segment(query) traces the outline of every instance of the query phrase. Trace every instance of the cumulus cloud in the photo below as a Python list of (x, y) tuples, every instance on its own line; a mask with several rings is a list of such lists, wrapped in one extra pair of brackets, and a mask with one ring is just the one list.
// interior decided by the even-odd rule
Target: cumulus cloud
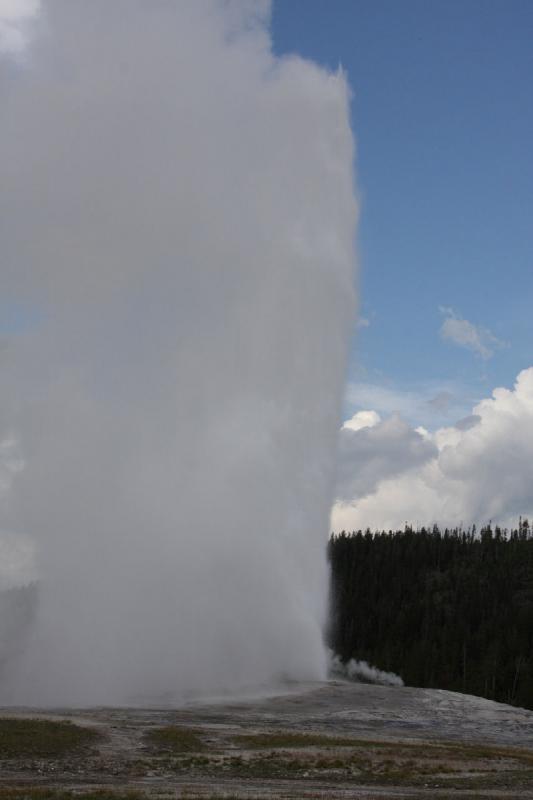
[(39, 0), (0, 0), (0, 53), (13, 57), (20, 56), (28, 46), (31, 26), (39, 14), (41, 4)]
[(494, 354), (495, 350), (505, 346), (503, 342), (496, 337), (486, 328), (476, 325), (465, 319), (460, 318), (452, 308), (441, 307), (440, 311), (444, 314), (445, 318), (440, 329), (440, 334), (442, 338), (470, 351), (485, 360), (490, 359)]
[(476, 414), (471, 414), (459, 420), (455, 423), (455, 427), (460, 430), (468, 430), (476, 425), (481, 421), (481, 417)]
[(439, 429), (435, 432), (417, 431), (393, 416), (370, 429), (366, 428), (355, 432), (341, 430), (341, 465), (338, 496), (332, 515), (332, 530), (401, 527), (407, 522), (411, 524), (481, 524), (490, 520), (508, 525), (515, 523), (519, 515), (533, 517), (533, 367), (520, 372), (513, 390), (497, 387), (490, 398), (484, 399), (472, 409), (472, 414), (452, 426)]
[(355, 413), (352, 418), (344, 422), (342, 429), (356, 431), (361, 429), (375, 426), (382, 420), (376, 411), (370, 410), (371, 411), (362, 410)]
[[(383, 421), (369, 412), (359, 412), (350, 422), (344, 425), (340, 433), (337, 497), (340, 502), (352, 502), (374, 492), (382, 481), (404, 473), (427, 462), (436, 452), (435, 445), (418, 432), (399, 416), (395, 415)], [(366, 424), (353, 425), (354, 421), (363, 423), (366, 417)]]
[(13, 431), (24, 460), (0, 506), (0, 528), (29, 536), (35, 544), (40, 585), (36, 627), (24, 658), (0, 684), (2, 702), (121, 702), (162, 693), (230, 691), (287, 677), (319, 679), (327, 673), (322, 630), (327, 611), (327, 566), (325, 556), (336, 441), (354, 303), (353, 288), (355, 207), (348, 88), (344, 77), (296, 57), (276, 58), (271, 47), (268, 2), (259, 0), (45, 0), (46, 34), (34, 41), (27, 69), (13, 71), (6, 61), (0, 132), (0, 240), (2, 244), (1, 298), (37, 310), (39, 323), (12, 339), (2, 355), (1, 431)]

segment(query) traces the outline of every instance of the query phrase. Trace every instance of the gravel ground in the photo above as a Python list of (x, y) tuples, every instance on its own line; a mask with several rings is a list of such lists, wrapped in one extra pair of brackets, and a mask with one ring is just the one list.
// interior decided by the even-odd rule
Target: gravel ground
[[(102, 735), (96, 744), (58, 759), (0, 758), (0, 786), (68, 788), (78, 792), (96, 787), (139, 791), (152, 797), (333, 798), (524, 798), (533, 798), (533, 712), (451, 692), (336, 682), (303, 686), (270, 698), (192, 703), (179, 707), (155, 707), (38, 710), (34, 709), (3, 709), (0, 717), (63, 719), (98, 730)], [(159, 747), (150, 741), (150, 732), (170, 726), (177, 731), (194, 731), (203, 743), (198, 752)], [(266, 737), (277, 734), (274, 744), (262, 744), (258, 736)]]

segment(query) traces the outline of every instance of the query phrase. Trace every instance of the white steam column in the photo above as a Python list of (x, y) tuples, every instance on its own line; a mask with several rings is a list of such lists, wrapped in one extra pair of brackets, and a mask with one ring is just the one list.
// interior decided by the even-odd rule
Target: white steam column
[(0, 525), (34, 543), (40, 584), (38, 613), (26, 649), (10, 665), (0, 684), (1, 703), (119, 703), (275, 685), (279, 680), (323, 679), (327, 665), (322, 636), (329, 588), (325, 556), (335, 451), (353, 301), (353, 243), (355, 219), (348, 89), (344, 78), (297, 58), (280, 59), (272, 55), (266, 2), (183, 0), (51, 0), (43, 3), (37, 31), (23, 61), (0, 60), (0, 180), (1, 293), (24, 312), (24, 330), (12, 334), (2, 354), (1, 435), (15, 437), (23, 464), (0, 499)]

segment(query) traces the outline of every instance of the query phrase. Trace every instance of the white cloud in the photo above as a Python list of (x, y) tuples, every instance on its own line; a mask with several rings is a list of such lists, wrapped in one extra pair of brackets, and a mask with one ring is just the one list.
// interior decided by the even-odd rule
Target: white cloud
[(440, 329), (440, 334), (442, 338), (449, 341), (474, 353), (485, 360), (490, 359), (494, 354), (495, 350), (506, 345), (495, 336), (486, 328), (476, 325), (465, 319), (459, 318), (453, 309), (441, 307), (440, 310), (446, 317)]
[(31, 24), (39, 14), (40, 8), (40, 0), (0, 0), (0, 54), (4, 53), (10, 56), (18, 56), (24, 51), (28, 44)]
[(352, 418), (346, 421), (343, 425), (343, 430), (348, 429), (354, 431), (369, 427), (373, 427), (379, 423), (381, 419), (378, 413), (372, 410), (368, 411), (366, 410), (362, 410), (355, 413)]
[(337, 498), (343, 502), (353, 502), (375, 491), (378, 485), (384, 480), (403, 473), (428, 461), (436, 452), (436, 447), (432, 442), (411, 427), (407, 422), (396, 414), (381, 422), (378, 415), (373, 416), (371, 412), (361, 412), (344, 425), (340, 433), (337, 491)]
[(402, 526), (406, 522), (414, 524), (480, 524), (491, 520), (505, 524), (515, 524), (519, 515), (533, 516), (533, 367), (520, 373), (513, 390), (497, 388), (491, 397), (477, 404), (470, 415), (453, 426), (439, 429), (433, 434), (420, 430), (420, 438), (426, 441), (428, 450), (422, 449), (416, 438), (419, 434), (405, 423), (402, 431), (397, 420), (386, 420), (373, 428), (355, 432), (347, 449), (345, 431), (341, 435), (342, 470), (340, 474), (339, 497), (332, 514), (332, 529), (385, 528)]

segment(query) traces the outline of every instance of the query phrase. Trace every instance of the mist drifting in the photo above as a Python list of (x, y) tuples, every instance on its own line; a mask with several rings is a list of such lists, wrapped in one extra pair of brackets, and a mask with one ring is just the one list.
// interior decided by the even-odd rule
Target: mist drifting
[(348, 89), (344, 78), (297, 58), (276, 58), (271, 52), (268, 3), (258, 0), (50, 0), (44, 2), (32, 44), (22, 64), (0, 59), (0, 185), (1, 295), (7, 307), (17, 310), (18, 328), (7, 332), (0, 355), (0, 441), (8, 442), (10, 455), (0, 496), (0, 528), (34, 548), (40, 593), (37, 613), (24, 649), (4, 663), (0, 683), (1, 703), (117, 703), (271, 685), (282, 679), (320, 679), (327, 663), (322, 637), (328, 587), (325, 551), (349, 325), (353, 309), (353, 240), (355, 219)]

